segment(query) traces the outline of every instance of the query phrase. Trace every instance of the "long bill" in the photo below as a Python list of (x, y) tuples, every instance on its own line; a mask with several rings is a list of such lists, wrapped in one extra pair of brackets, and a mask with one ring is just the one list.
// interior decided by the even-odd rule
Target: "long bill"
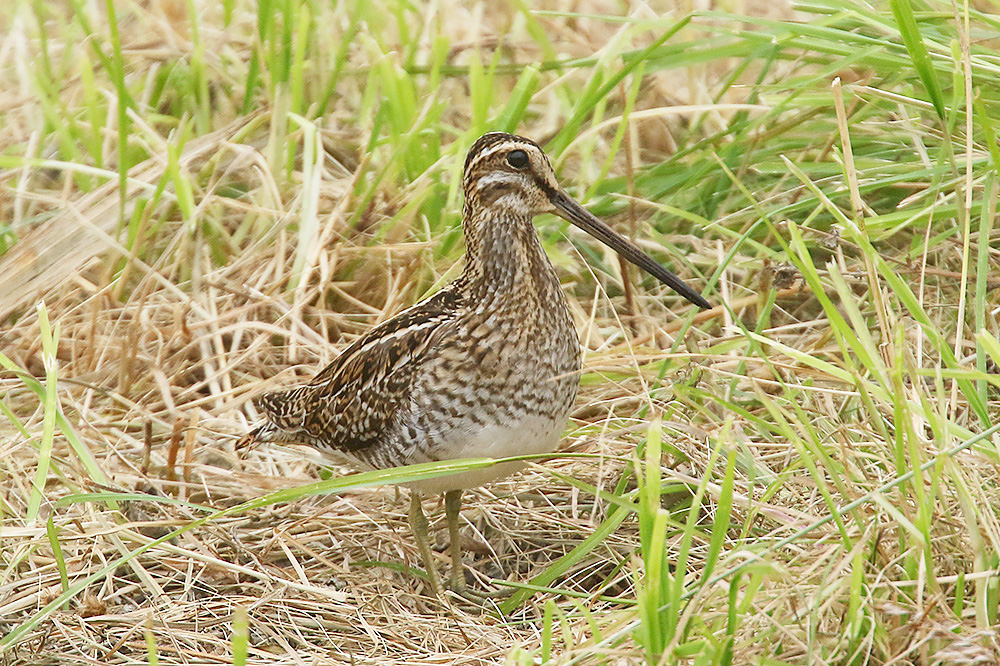
[(704, 309), (713, 307), (706, 299), (676, 275), (662, 266), (627, 239), (616, 232), (605, 223), (588, 211), (562, 191), (556, 191), (549, 198), (556, 209), (555, 213), (580, 228), (612, 249), (628, 261), (655, 277), (692, 303)]

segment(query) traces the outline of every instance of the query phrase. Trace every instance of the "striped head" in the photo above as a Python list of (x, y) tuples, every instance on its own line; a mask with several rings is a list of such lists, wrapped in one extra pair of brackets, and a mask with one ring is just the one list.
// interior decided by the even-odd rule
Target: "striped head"
[(572, 199), (558, 184), (551, 164), (539, 145), (529, 139), (501, 132), (490, 132), (480, 137), (472, 146), (465, 161), (463, 184), (465, 199), (464, 215), (467, 236), (479, 233), (478, 225), (485, 219), (509, 221), (510, 225), (530, 221), (536, 214), (551, 213), (560, 216), (588, 233), (701, 308), (711, 308), (710, 304), (697, 292), (646, 254), (630, 241), (616, 232)]
[(550, 196), (559, 190), (554, 171), (548, 159), (538, 144), (526, 138), (501, 132), (490, 132), (479, 138), (472, 146), (465, 161), (463, 185), (467, 215), (488, 209), (496, 213), (523, 218), (554, 211)]

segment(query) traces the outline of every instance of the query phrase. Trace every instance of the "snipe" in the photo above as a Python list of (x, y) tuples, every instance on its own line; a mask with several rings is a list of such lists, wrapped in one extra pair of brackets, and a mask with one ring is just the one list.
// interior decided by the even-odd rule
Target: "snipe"
[[(307, 443), (359, 468), (386, 468), (424, 462), (473, 457), (505, 457), (554, 451), (577, 393), (581, 366), (580, 342), (558, 279), (531, 222), (537, 214), (553, 213), (578, 226), (703, 309), (711, 306), (703, 297), (569, 197), (558, 185), (550, 163), (536, 142), (515, 135), (493, 132), (478, 138), (468, 153), (463, 176), (466, 262), (462, 275), (436, 294), (370, 330), (304, 386), (263, 395), (256, 403), (267, 419), (241, 441)], [(421, 492), (444, 493), (452, 562), (450, 587), (460, 593), (466, 588), (457, 523), (463, 490), (503, 477), (523, 466), (509, 462), (483, 470), (413, 483), (409, 519), (435, 593), (441, 595), (441, 586), (428, 542), (428, 525), (421, 506)]]

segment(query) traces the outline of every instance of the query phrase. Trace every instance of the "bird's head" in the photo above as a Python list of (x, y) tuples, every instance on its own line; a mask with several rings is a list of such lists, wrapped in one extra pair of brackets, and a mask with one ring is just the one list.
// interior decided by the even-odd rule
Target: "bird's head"
[(711, 308), (710, 304), (697, 292), (571, 198), (558, 184), (551, 164), (539, 145), (527, 138), (501, 132), (490, 132), (482, 136), (473, 144), (466, 158), (463, 179), (466, 219), (475, 224), (477, 219), (487, 217), (510, 221), (530, 219), (538, 214), (553, 213), (565, 219), (613, 249), (620, 255), (669, 286), (689, 301), (703, 308)]

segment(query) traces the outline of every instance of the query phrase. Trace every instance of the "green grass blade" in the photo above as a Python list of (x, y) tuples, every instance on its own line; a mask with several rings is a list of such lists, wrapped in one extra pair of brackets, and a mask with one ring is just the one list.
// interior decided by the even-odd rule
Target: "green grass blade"
[(910, 0), (890, 0), (889, 4), (898, 25), (899, 31), (916, 72), (923, 83), (938, 116), (941, 120), (945, 120), (946, 114), (942, 93), (916, 20)]
[(50, 328), (46, 307), (43, 301), (37, 305), (42, 346), (43, 363), (46, 376), (43, 398), (43, 432), (38, 452), (38, 461), (33, 485), (27, 508), (26, 519), (30, 524), (37, 518), (44, 495), (44, 490), (50, 467), (58, 406), (58, 373), (57, 350), (59, 335), (59, 325)]

